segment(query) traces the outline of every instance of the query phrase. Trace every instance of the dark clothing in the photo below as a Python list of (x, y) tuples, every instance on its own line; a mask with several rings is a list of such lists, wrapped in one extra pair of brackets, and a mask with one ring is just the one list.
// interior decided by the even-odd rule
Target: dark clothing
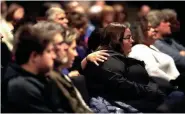
[(76, 95), (77, 96), (71, 83), (63, 78), (59, 75), (55, 75), (55, 73), (50, 73), (53, 75), (48, 77), (39, 75), (35, 75), (26, 71), (16, 64), (11, 64), (8, 68), (6, 73), (5, 74), (5, 78), (3, 81), (2, 87), (3, 93), (2, 97), (3, 101), (3, 112), (11, 112), (22, 113), (20, 112), (29, 113), (62, 113), (66, 112), (70, 113), (75, 112), (86, 112), (81, 106), (80, 102), (77, 100)]
[(181, 56), (179, 52), (181, 51), (185, 51), (185, 47), (184, 47), (175, 41), (174, 39), (170, 38), (162, 38), (164, 39), (157, 40), (154, 44), (154, 46), (160, 50), (162, 52), (166, 54), (167, 54), (173, 58), (177, 68), (179, 71), (180, 72), (184, 72), (185, 66), (185, 56)]
[[(53, 80), (55, 84), (53, 85), (57, 87), (53, 87), (55, 88), (59, 88), (54, 93), (58, 94), (60, 96), (59, 99), (60, 100), (56, 99), (55, 102), (58, 104), (62, 104), (58, 106), (62, 106), (65, 110), (66, 108), (66, 112), (75, 113), (90, 113), (92, 112), (83, 100), (80, 94), (75, 87), (71, 81), (68, 77), (68, 76), (61, 75), (61, 73), (56, 71), (52, 71), (51, 73), (50, 71), (50, 76), (48, 76), (52, 79), (50, 80)], [(55, 99), (55, 97), (52, 98)]]
[(33, 74), (26, 71), (16, 64), (11, 64), (7, 69), (6, 74), (5, 72), (5, 77), (2, 83), (2, 90), (3, 108), (4, 106), (3, 112), (13, 113), (38, 113), (49, 112), (47, 113), (56, 112), (64, 112), (63, 109), (57, 110), (55, 110), (54, 104), (52, 104), (51, 94), (48, 88), (49, 87), (49, 83), (45, 76), (37, 76)]
[(179, 90), (184, 92), (185, 94), (185, 73), (181, 73), (180, 76), (177, 77), (177, 79), (173, 80), (170, 81), (171, 84), (175, 86), (179, 86), (178, 87)]
[(82, 97), (87, 104), (89, 103), (89, 97), (87, 88), (85, 80), (85, 77), (82, 75), (78, 76), (70, 77), (71, 81), (73, 82), (75, 86), (78, 90), (82, 96)]
[(156, 84), (151, 82), (147, 72), (144, 67), (144, 63), (134, 59), (125, 57), (123, 55), (109, 49), (108, 53), (110, 56), (107, 61), (103, 63), (98, 67), (92, 63), (88, 63), (86, 68), (84, 72), (86, 77), (87, 86), (88, 86), (89, 93), (91, 97), (96, 96), (101, 96), (104, 98), (113, 100), (118, 101), (123, 101), (128, 104), (143, 112), (149, 112), (154, 111), (157, 106), (162, 102), (165, 95), (159, 90), (157, 85)]
[(108, 101), (105, 99), (99, 96), (95, 97), (92, 97), (90, 101), (90, 105), (92, 110), (96, 113), (139, 113), (139, 111), (131, 106), (123, 102), (118, 101), (114, 101), (112, 102)]
[(11, 58), (12, 56), (10, 51), (7, 46), (4, 42), (1, 42), (1, 53), (2, 55), (1, 58), (2, 56), (1, 61), (1, 79), (3, 79), (4, 73), (6, 69), (9, 62), (11, 62)]

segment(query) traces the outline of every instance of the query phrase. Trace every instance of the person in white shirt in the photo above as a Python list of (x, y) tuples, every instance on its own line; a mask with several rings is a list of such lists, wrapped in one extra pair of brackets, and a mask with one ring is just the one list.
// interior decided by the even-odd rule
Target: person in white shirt
[[(150, 26), (150, 23), (148, 23), (147, 19), (143, 19), (142, 21), (138, 22), (133, 30), (133, 32), (135, 43), (136, 45), (132, 47), (132, 51), (129, 53), (129, 57), (134, 58), (145, 62), (145, 67), (148, 73), (157, 84), (162, 87), (171, 87), (170, 80), (174, 80), (180, 75), (179, 72), (176, 67), (173, 59), (168, 55), (161, 52), (156, 48), (153, 45), (156, 40), (154, 36), (155, 36), (157, 31), (155, 31), (155, 29)], [(169, 22), (163, 22), (163, 24), (169, 24)]]

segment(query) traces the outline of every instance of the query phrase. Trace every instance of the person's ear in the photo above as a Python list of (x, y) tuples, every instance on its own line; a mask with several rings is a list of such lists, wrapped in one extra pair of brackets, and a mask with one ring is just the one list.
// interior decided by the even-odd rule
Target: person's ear
[(39, 57), (37, 52), (34, 51), (30, 54), (30, 58), (31, 62), (36, 63), (34, 62), (38, 62)]

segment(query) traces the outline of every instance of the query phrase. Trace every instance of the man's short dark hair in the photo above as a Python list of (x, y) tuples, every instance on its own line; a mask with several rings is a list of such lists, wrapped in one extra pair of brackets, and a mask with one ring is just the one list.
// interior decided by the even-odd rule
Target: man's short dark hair
[(88, 19), (86, 15), (84, 14), (79, 13), (75, 12), (70, 12), (72, 13), (69, 13), (67, 17), (68, 17), (69, 23), (69, 25), (70, 27), (80, 29), (81, 28), (85, 28), (88, 22)]
[(21, 65), (27, 63), (30, 57), (31, 53), (35, 51), (36, 52), (39, 54), (43, 54), (42, 53), (51, 41), (52, 39), (52, 33), (48, 31), (38, 32), (38, 30), (34, 28), (33, 29), (33, 25), (28, 24), (20, 27), (16, 33), (15, 37), (14, 46), (14, 47), (13, 51), (15, 55), (15, 60), (17, 64)]

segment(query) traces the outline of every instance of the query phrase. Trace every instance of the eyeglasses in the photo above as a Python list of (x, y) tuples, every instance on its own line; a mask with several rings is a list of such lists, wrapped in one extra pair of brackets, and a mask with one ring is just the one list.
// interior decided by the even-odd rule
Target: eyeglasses
[(132, 35), (128, 35), (125, 37), (121, 39), (125, 40), (131, 40), (132, 39)]

